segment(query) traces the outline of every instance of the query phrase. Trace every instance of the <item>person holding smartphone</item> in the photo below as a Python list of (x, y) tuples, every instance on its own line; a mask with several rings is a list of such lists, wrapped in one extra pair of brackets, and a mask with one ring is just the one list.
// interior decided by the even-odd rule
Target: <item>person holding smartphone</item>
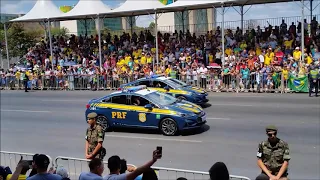
[(120, 174), (121, 166), (121, 160), (119, 156), (111, 156), (108, 160), (108, 167), (110, 171), (110, 174), (104, 177), (103, 176), (103, 180), (135, 180), (136, 176), (137, 177), (148, 170), (158, 159), (161, 159), (162, 155), (162, 148), (157, 148), (157, 150), (153, 151), (153, 155), (152, 160), (148, 162), (144, 165), (137, 168), (133, 171), (129, 173)]

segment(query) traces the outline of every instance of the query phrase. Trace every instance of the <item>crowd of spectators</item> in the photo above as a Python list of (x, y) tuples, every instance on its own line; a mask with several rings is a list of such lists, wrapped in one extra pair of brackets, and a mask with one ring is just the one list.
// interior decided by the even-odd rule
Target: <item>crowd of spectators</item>
[[(160, 155), (157, 150), (153, 152), (152, 159), (142, 166), (138, 167), (134, 167), (130, 165), (127, 165), (126, 160), (122, 159), (118, 156), (111, 156), (108, 160), (108, 165), (109, 173), (106, 174), (104, 164), (102, 160), (97, 158), (91, 159), (88, 164), (89, 170), (88, 172), (82, 172), (78, 175), (77, 179), (82, 180), (156, 180), (160, 179), (156, 171), (151, 167), (157, 160), (161, 159), (161, 155)], [(16, 168), (13, 173), (9, 167), (0, 166), (0, 180), (70, 180), (70, 176), (68, 171), (63, 167), (58, 167), (56, 168), (50, 167), (50, 160), (46, 155), (42, 154), (37, 154), (33, 156), (33, 160), (25, 160), (21, 159), (18, 163)], [(216, 162), (209, 170), (210, 180), (230, 180), (229, 170), (223, 162)], [(188, 180), (184, 177), (180, 177), (176, 180)]]
[[(97, 88), (98, 80), (101, 88), (106, 88), (110, 86), (117, 86), (121, 83), (153, 74), (162, 74), (183, 80), (189, 83), (196, 83), (199, 78), (206, 78), (209, 90), (216, 91), (223, 89), (237, 90), (259, 88), (273, 89), (279, 87), (280, 75), (287, 81), (289, 76), (302, 77), (307, 75), (310, 66), (319, 66), (320, 54), (319, 50), (320, 44), (320, 29), (317, 21), (315, 17), (309, 24), (305, 19), (305, 28), (303, 32), (300, 21), (296, 26), (294, 22), (289, 26), (283, 21), (281, 25), (273, 27), (270, 25), (263, 30), (259, 27), (243, 32), (238, 28), (234, 31), (227, 29), (225, 35), (225, 57), (222, 53), (221, 27), (198, 36), (187, 31), (183, 34), (182, 31), (171, 34), (158, 32), (159, 52), (159, 64), (156, 60), (155, 38), (150, 31), (130, 34), (124, 33), (120, 37), (107, 34), (102, 35), (102, 61), (99, 60), (98, 36), (76, 36), (72, 34), (70, 38), (52, 37), (53, 49), (53, 56), (49, 56), (50, 52), (49, 44), (43, 40), (34, 47), (30, 48), (22, 64), (29, 68), (28, 76), (33, 85), (37, 87), (54, 87), (73, 90), (83, 81), (89, 84), (91, 88)], [(20, 82), (22, 72), (13, 67), (5, 72), (1, 70), (2, 84), (10, 82)], [(305, 33), (305, 50), (300, 49), (302, 32)]]

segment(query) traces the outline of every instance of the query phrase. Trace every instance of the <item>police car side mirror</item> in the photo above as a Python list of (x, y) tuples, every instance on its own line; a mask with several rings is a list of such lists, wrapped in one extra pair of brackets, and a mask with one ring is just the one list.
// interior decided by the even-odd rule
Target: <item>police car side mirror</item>
[(152, 105), (150, 104), (148, 104), (144, 106), (146, 109), (151, 110), (153, 109)]
[(170, 91), (170, 90), (169, 86), (165, 86), (164, 88), (166, 91)]

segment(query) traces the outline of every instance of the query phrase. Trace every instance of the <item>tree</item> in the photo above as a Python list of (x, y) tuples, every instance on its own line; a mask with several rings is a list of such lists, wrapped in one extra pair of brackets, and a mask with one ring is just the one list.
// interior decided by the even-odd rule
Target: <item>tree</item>
[(0, 22), (0, 30), (4, 30), (4, 24)]
[(152, 22), (148, 25), (150, 26), (148, 27), (150, 31), (154, 31), (155, 27), (155, 24), (156, 23)]
[(63, 27), (64, 28), (51, 28), (51, 35), (56, 37), (58, 36), (62, 37), (61, 36), (64, 38), (68, 38), (69, 30), (67, 28)]
[(133, 27), (134, 32), (135, 32), (139, 35), (142, 30), (143, 33), (146, 29), (147, 28), (136, 26)]
[(24, 29), (23, 25), (19, 23), (13, 23), (8, 31), (8, 42), (9, 56), (12, 57), (21, 57), (26, 54), (28, 48), (32, 47), (35, 45), (37, 38), (39, 35), (38, 33), (34, 32), (32, 33), (25, 30)]

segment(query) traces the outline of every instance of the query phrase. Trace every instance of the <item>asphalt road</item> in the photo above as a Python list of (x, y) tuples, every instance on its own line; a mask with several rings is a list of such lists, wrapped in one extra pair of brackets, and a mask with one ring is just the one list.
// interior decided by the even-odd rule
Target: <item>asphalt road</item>
[[(257, 144), (266, 138), (264, 127), (270, 124), (274, 124), (279, 128), (278, 137), (289, 143), (292, 158), (289, 172), (291, 179), (320, 179), (319, 171), (320, 167), (320, 135), (319, 131), (320, 125), (320, 98), (310, 98), (305, 94), (240, 94), (212, 93), (209, 98), (211, 105), (205, 109), (209, 121), (202, 131), (194, 133), (189, 133), (174, 137), (166, 137), (160, 134), (146, 131), (124, 130), (106, 133), (104, 145), (107, 149), (107, 156), (116, 155), (125, 158), (130, 164), (141, 165), (150, 159), (153, 150), (158, 146), (163, 146), (163, 158), (157, 162), (156, 166), (193, 170), (206, 171), (217, 161), (222, 161), (226, 163), (231, 174), (247, 176), (253, 179), (261, 172), (256, 165)], [(99, 92), (79, 91), (75, 92), (55, 91), (38, 91), (26, 93), (19, 91), (1, 91), (1, 150), (36, 153), (46, 153), (52, 157), (65, 156), (84, 158), (84, 142), (86, 125), (84, 117), (85, 106), (89, 99), (102, 96), (110, 92)]]

